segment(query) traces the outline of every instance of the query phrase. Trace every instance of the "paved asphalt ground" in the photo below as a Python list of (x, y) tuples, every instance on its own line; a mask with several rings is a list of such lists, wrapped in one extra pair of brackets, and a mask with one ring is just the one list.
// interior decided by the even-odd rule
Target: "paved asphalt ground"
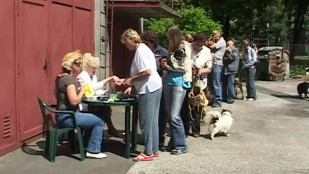
[[(245, 174), (253, 174), (257, 173), (262, 174), (293, 174), (297, 173), (302, 174), (309, 173), (309, 101), (297, 98), (296, 85), (302, 81), (295, 80), (277, 81), (257, 81), (258, 101), (248, 101), (238, 100), (233, 104), (223, 104), (223, 108), (230, 109), (233, 113), (234, 123), (230, 133), (230, 137), (216, 136), (214, 140), (210, 140), (205, 125), (202, 125), (202, 136), (198, 138), (188, 137), (189, 153), (177, 156), (170, 155), (167, 151), (160, 153), (161, 156), (153, 161), (147, 162), (133, 162), (132, 159), (127, 159), (122, 156), (124, 147), (122, 138), (107, 137), (105, 141), (105, 150), (108, 157), (101, 160), (87, 159), (83, 162), (78, 161), (79, 153), (74, 153), (73, 158), (67, 151), (67, 146), (59, 147), (59, 151), (55, 163), (51, 163), (42, 155), (45, 141), (44, 139), (40, 139), (4, 156), (0, 157), (0, 174), (53, 174), (57, 173), (74, 174), (88, 174), (93, 173), (116, 174), (197, 174), (203, 173), (216, 174), (226, 173)], [(115, 125), (120, 129), (124, 127), (123, 109), (119, 108), (113, 108), (113, 120)], [(139, 144), (137, 150), (143, 150), (143, 146)]]

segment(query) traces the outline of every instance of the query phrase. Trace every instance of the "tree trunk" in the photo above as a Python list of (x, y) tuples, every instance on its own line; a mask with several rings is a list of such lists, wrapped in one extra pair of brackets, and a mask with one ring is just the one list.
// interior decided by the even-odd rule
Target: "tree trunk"
[(295, 56), (297, 48), (297, 46), (301, 32), (301, 31), (303, 28), (304, 19), (304, 15), (306, 12), (307, 8), (307, 4), (302, 1), (295, 1), (298, 3), (295, 8), (295, 15), (294, 26), (292, 40), (290, 54), (290, 60), (293, 61), (295, 60)]
[(223, 36), (226, 41), (231, 38), (229, 38), (230, 28), (231, 28), (230, 25), (229, 20), (230, 22), (230, 17), (226, 15), (225, 17), (225, 21), (223, 27)]

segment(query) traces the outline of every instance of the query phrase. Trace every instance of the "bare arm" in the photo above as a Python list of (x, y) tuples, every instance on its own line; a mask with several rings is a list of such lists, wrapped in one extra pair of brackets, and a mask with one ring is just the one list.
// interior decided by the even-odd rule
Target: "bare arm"
[(145, 79), (150, 76), (152, 72), (151, 73), (151, 69), (147, 69), (149, 70), (146, 70), (142, 72), (137, 75), (131, 77), (124, 80), (123, 85), (130, 86), (131, 86), (134, 81), (137, 81)]
[(114, 81), (118, 81), (120, 79), (116, 76), (112, 76), (108, 77), (102, 80), (102, 81), (104, 84), (112, 80)]
[(211, 69), (207, 67), (203, 68), (200, 70), (201, 75), (202, 74), (207, 74), (211, 72)]
[(76, 105), (80, 102), (84, 94), (86, 89), (84, 88), (86, 87), (81, 86), (79, 93), (77, 94), (76, 90), (76, 86), (73, 84), (71, 84), (66, 87), (66, 91), (68, 96), (68, 99), (71, 105), (75, 106)]

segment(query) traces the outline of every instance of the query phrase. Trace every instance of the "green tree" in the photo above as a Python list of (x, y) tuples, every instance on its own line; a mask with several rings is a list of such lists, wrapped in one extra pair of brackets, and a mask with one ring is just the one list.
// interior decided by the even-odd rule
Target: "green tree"
[(308, 12), (309, 3), (308, 1), (300, 0), (286, 0), (286, 5), (289, 9), (289, 15), (291, 22), (292, 29), (291, 36), (291, 40), (290, 57), (291, 61), (293, 61), (296, 53), (297, 45), (298, 44), (302, 42), (303, 44), (305, 36), (303, 39), (302, 41), (301, 39), (303, 35), (304, 36), (305, 35), (306, 31), (305, 29), (307, 28), (309, 24), (305, 23), (306, 16), (309, 15)]
[(159, 36), (161, 44), (162, 42), (166, 47), (166, 40), (165, 31), (168, 26), (172, 24), (175, 24), (179, 26), (179, 27), (182, 31), (184, 35), (189, 33), (193, 35), (197, 33), (198, 32), (203, 32), (208, 36), (210, 36), (213, 30), (218, 29), (216, 30), (221, 30), (221, 24), (210, 19), (210, 13), (199, 7), (194, 8), (192, 5), (187, 5), (185, 9), (183, 10), (182, 14), (182, 18), (168, 18), (156, 19), (152, 18), (148, 19), (145, 19), (145, 30), (152, 30), (156, 32)]
[(287, 15), (286, 8), (284, 4), (284, 0), (236, 0), (231, 1), (221, 0), (191, 0), (187, 2), (195, 6), (199, 6), (211, 12), (211, 18), (216, 21), (219, 21), (223, 26), (223, 36), (227, 39), (232, 39), (240, 41), (246, 38), (259, 38), (264, 39), (264, 47), (267, 43), (267, 38), (269, 38), (271, 44), (282, 44), (286, 39), (288, 34)]

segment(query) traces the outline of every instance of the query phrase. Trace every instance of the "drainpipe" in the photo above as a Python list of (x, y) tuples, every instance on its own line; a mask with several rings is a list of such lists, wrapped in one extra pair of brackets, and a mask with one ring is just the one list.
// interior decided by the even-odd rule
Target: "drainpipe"
[(144, 18), (140, 18), (139, 21), (139, 27), (140, 33), (143, 33), (144, 31)]

